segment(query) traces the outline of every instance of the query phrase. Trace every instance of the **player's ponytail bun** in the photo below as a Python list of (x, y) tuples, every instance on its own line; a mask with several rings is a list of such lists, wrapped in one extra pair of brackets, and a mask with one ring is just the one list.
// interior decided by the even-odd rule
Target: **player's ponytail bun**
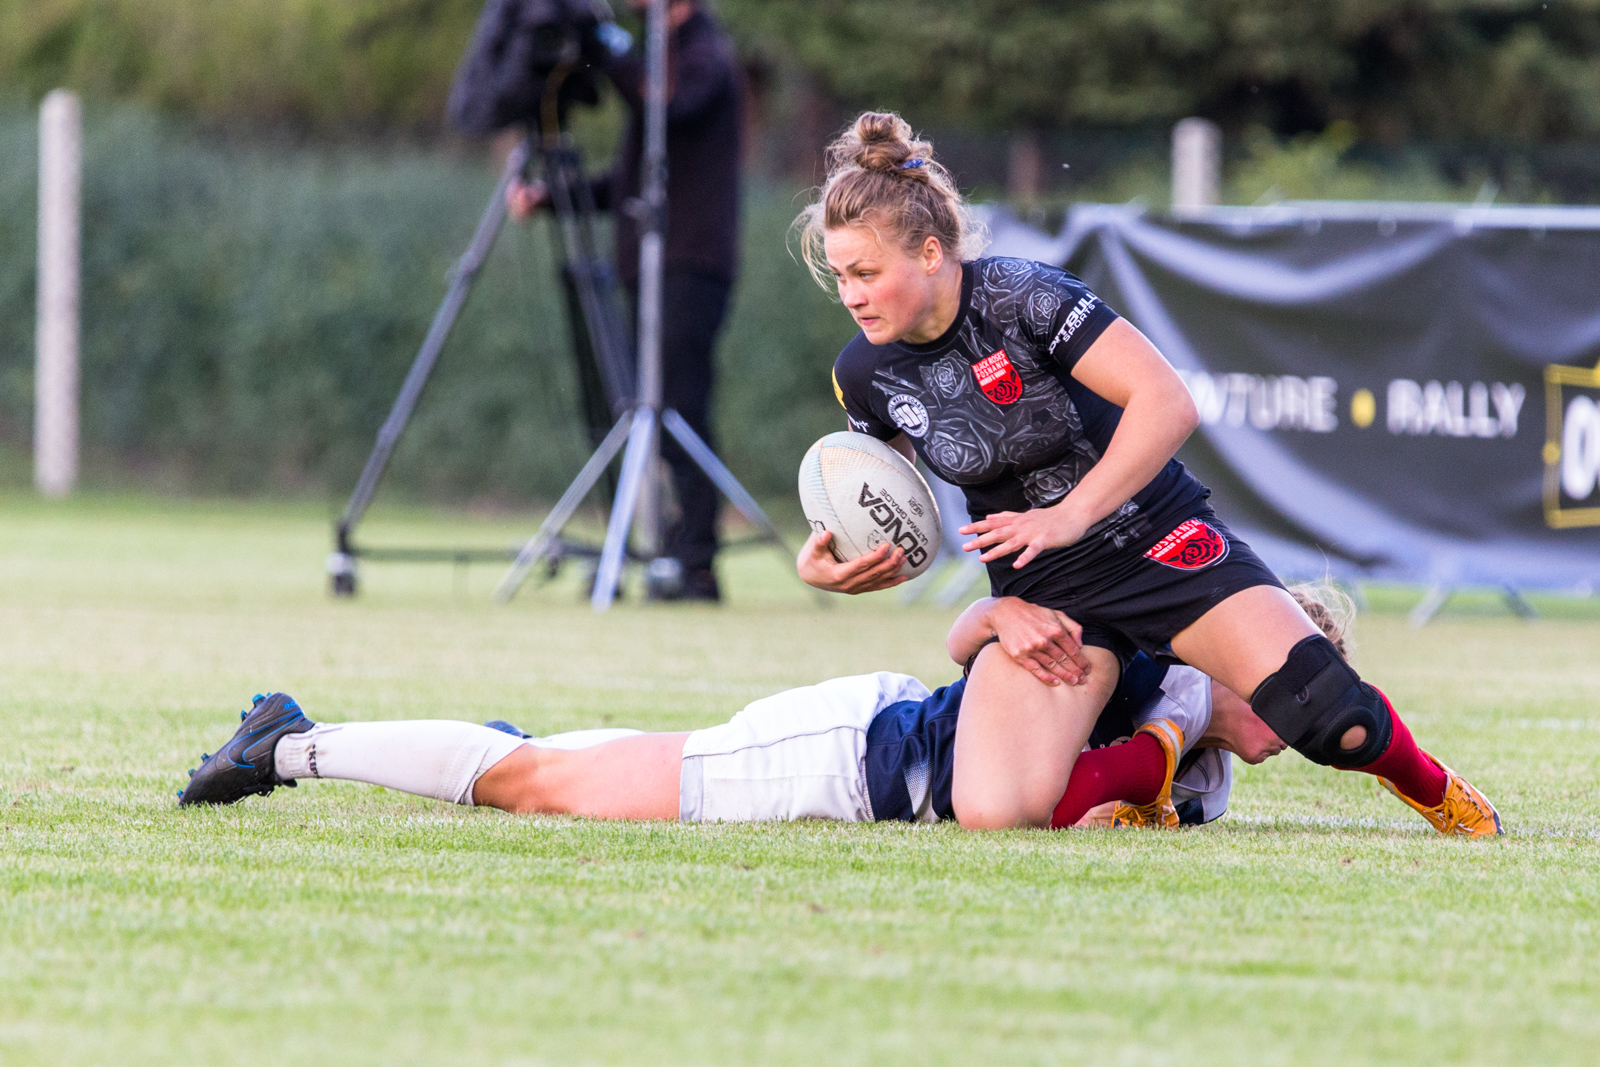
[(819, 285), (831, 290), (835, 284), (826, 264), (822, 241), (826, 230), (849, 226), (866, 226), (910, 253), (920, 249), (929, 236), (937, 238), (947, 254), (963, 261), (976, 258), (983, 243), (981, 230), (950, 174), (934, 160), (932, 144), (917, 139), (908, 123), (893, 113), (865, 112), (827, 148), (828, 171), (818, 202), (808, 206), (795, 221), (804, 257)]
[(828, 150), (830, 176), (851, 166), (914, 180), (927, 181), (928, 165), (905, 167), (908, 162), (919, 158), (931, 163), (933, 152), (931, 144), (916, 140), (909, 124), (893, 113), (862, 113), (853, 125), (835, 140)]

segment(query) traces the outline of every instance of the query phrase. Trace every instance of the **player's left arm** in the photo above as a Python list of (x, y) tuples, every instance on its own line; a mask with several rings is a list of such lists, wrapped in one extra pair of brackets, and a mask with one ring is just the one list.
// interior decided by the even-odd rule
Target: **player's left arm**
[(1132, 325), (1121, 319), (1111, 323), (1071, 368), (1074, 378), (1124, 411), (1103, 456), (1064, 499), (1053, 506), (1022, 512), (999, 512), (961, 529), (960, 533), (977, 535), (964, 548), (969, 551), (983, 549), (984, 562), (1019, 552), (1014, 568), (1022, 568), (1044, 550), (1073, 544), (1094, 524), (1114, 512), (1157, 475), (1199, 423), (1198, 413), (1186, 385), (1156, 348)]
[(988, 642), (998, 641), (1004, 651), (1047, 685), (1077, 685), (1084, 681), (1090, 666), (1081, 646), (1082, 626), (1061, 612), (1038, 606), (1015, 597), (985, 597), (976, 601), (958, 617), (947, 636), (947, 651), (956, 663), (966, 665)]

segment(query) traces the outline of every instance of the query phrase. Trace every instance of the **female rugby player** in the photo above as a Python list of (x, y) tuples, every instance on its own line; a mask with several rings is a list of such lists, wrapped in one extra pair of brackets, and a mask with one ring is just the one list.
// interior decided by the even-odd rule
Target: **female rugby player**
[[(493, 806), (509, 811), (576, 814), (605, 818), (645, 818), (743, 822), (809, 818), (928, 821), (952, 817), (953, 741), (967, 684), (964, 679), (931, 694), (917, 679), (886, 672), (831, 681), (758, 700), (721, 726), (690, 733), (649, 734), (623, 729), (593, 730), (531, 739), (506, 723), (487, 728), (450, 720), (315, 724), (284, 693), (258, 698), (226, 745), (204, 758), (181, 797), (184, 805), (230, 803), (307, 777), (358, 780), (457, 803)], [(1124, 798), (1133, 801), (1119, 817), (1125, 826), (1211, 822), (1226, 809), (1232, 780), (1227, 751), (1257, 763), (1283, 747), (1242, 701), (1188, 667), (1164, 667), (1138, 656), (1123, 677), (1093, 743), (1114, 747), (1084, 755), (1055, 811), (1055, 825), (1074, 826), (1094, 807)], [(956, 662), (966, 662), (995, 637), (1006, 648), (1020, 648), (1060, 621), (1056, 613), (1010, 597), (975, 603), (955, 622), (946, 645)], [(1165, 764), (1152, 778), (1123, 777), (1115, 754), (1152, 744)]]
[[(851, 429), (891, 442), (964, 490), (974, 523), (961, 529), (989, 569), (992, 592), (1061, 611), (1079, 621), (1090, 670), (1081, 685), (1036, 685), (1017, 661), (986, 649), (977, 657), (956, 743), (955, 815), (971, 829), (1046, 824), (1120, 671), (1134, 652), (1191, 665), (1241, 695), (1280, 738), (1315, 763), (1372, 774), (1443, 833), (1500, 834), (1499, 816), (1478, 789), (1420, 749), (1384, 695), (1357, 676), (1249, 547), (1222, 523), (1207, 503), (1209, 492), (1173, 456), (1199, 422), (1186, 386), (1151, 343), (1071, 274), (1026, 259), (980, 258), (967, 206), (927, 145), (895, 114), (864, 113), (829, 149), (829, 172), (819, 198), (797, 220), (810, 267), (824, 286), (833, 285), (861, 331), (836, 360), (833, 382)], [(847, 564), (833, 559), (824, 534), (813, 534), (798, 558), (801, 577), (820, 588), (855, 594), (896, 585), (902, 550), (886, 545)]]

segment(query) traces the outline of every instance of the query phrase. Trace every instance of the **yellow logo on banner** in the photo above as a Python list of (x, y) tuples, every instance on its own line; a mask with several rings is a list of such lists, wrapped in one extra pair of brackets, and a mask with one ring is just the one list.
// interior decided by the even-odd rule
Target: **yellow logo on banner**
[(1547, 525), (1555, 529), (1600, 525), (1600, 363), (1593, 369), (1556, 365), (1545, 367), (1547, 403), (1547, 438), (1541, 454), (1545, 465), (1544, 506)]
[(1375, 395), (1367, 388), (1358, 388), (1352, 393), (1350, 406), (1352, 422), (1359, 428), (1364, 429), (1370, 426), (1374, 422), (1377, 412), (1377, 405)]

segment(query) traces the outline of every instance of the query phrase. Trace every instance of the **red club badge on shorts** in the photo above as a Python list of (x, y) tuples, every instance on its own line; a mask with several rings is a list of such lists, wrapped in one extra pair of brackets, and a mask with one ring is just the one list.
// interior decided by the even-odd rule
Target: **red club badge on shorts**
[(1228, 542), (1216, 529), (1200, 519), (1189, 519), (1182, 523), (1148, 550), (1145, 557), (1161, 564), (1183, 570), (1198, 570), (1219, 562), (1227, 556), (1229, 549)]
[(1008, 405), (1020, 399), (1023, 394), (1023, 382), (1003, 348), (973, 365), (973, 372), (983, 392), (994, 402), (1001, 405)]

